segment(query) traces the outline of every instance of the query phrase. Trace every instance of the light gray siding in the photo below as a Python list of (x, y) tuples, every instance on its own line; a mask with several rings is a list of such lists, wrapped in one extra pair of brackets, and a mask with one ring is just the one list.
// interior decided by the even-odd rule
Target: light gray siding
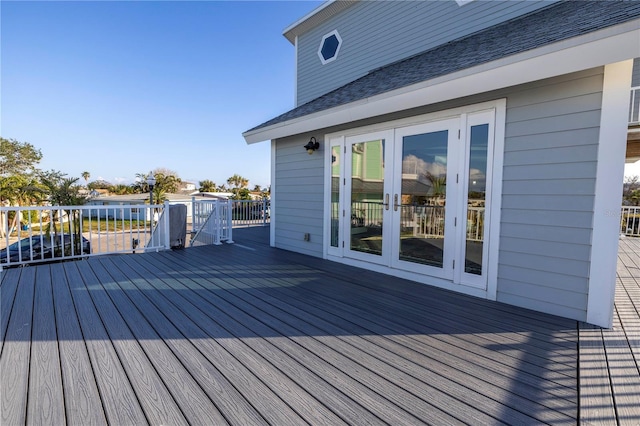
[[(440, 1), (363, 1), (298, 37), (297, 80), (297, 106), (305, 103), (364, 75), (369, 71), (411, 56), (452, 40), (468, 35), (496, 24), (530, 12), (550, 4), (550, 1), (528, 1), (524, 2), (502, 1), (476, 1), (460, 6), (453, 0)], [(317, 53), (322, 37), (326, 34), (337, 29), (342, 39), (339, 55), (335, 61), (322, 65)]]
[(593, 217), (593, 209), (603, 75), (601, 68), (521, 86), (508, 95), (503, 178), (503, 192), (497, 299), (503, 302), (586, 321), (586, 315)]
[(632, 75), (632, 87), (636, 87), (640, 86), (640, 58), (635, 58), (634, 61)]
[[(275, 232), (275, 243), (276, 247), (318, 257), (322, 257), (324, 197), (323, 151), (324, 145), (319, 133), (314, 135), (321, 145), (321, 149), (310, 156), (303, 148), (312, 135), (300, 135), (276, 140), (275, 163), (275, 208), (272, 213), (275, 218), (276, 227)], [(310, 233), (310, 241), (304, 240), (305, 233)]]
[[(586, 320), (589, 269), (590, 265), (595, 183), (603, 77), (603, 68), (597, 68), (576, 73), (393, 114), (314, 132), (315, 137), (349, 128), (353, 128), (505, 97), (507, 104), (497, 296), (498, 301), (580, 320)], [(310, 139), (309, 134), (278, 140), (276, 154), (276, 246), (321, 257), (323, 186), (322, 155), (307, 155), (302, 146)], [(304, 232), (311, 232), (311, 242), (303, 241)]]

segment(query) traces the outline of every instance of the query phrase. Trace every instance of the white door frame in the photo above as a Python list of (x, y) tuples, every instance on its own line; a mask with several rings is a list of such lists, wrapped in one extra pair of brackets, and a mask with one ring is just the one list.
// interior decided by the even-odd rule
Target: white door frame
[[(486, 288), (478, 288), (471, 285), (454, 284), (454, 280), (403, 269), (398, 269), (387, 266), (345, 256), (345, 250), (342, 246), (332, 247), (330, 238), (331, 222), (331, 173), (325, 173), (324, 258), (335, 261), (443, 288), (496, 301), (501, 207), (501, 203), (506, 111), (506, 99), (500, 99), (481, 103), (388, 122), (384, 122), (325, 135), (324, 140), (328, 142), (328, 147), (325, 151), (325, 171), (331, 168), (331, 146), (345, 146), (346, 138), (376, 132), (393, 131), (400, 128), (454, 118), (460, 120), (488, 111), (494, 113), (492, 151), (489, 155), (487, 170), (491, 170), (492, 182), (487, 191), (487, 204), (491, 206), (491, 213), (485, 220), (488, 225), (489, 232), (485, 234), (485, 245), (483, 249), (486, 256)], [(343, 235), (344, 221), (349, 218), (339, 217), (340, 241), (345, 241), (346, 235)], [(340, 188), (339, 200), (344, 205), (346, 191), (344, 184)], [(468, 138), (463, 132), (467, 127), (466, 123), (460, 125), (461, 137)], [(342, 158), (341, 176), (344, 177), (344, 166), (347, 158)], [(343, 149), (342, 154), (346, 154)]]

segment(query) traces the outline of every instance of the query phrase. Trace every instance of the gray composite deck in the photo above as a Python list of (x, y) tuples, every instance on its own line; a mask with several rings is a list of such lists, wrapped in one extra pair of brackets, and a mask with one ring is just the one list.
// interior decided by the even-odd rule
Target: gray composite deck
[[(97, 257), (88, 260), (5, 270), (0, 281), (0, 386), (1, 424), (255, 424), (522, 424), (575, 424), (581, 415), (598, 412), (588, 420), (616, 419), (616, 411), (598, 404), (621, 404), (617, 413), (624, 422), (639, 414), (632, 402), (640, 387), (621, 376), (622, 386), (607, 403), (599, 390), (587, 400), (578, 388), (579, 372), (585, 368), (579, 336), (603, 342), (600, 353), (591, 355), (593, 384), (603, 386), (602, 370), (617, 384), (616, 363), (602, 364), (603, 355), (618, 353), (616, 335), (608, 342), (606, 333), (565, 319), (448, 292), (415, 283), (268, 247), (265, 229), (234, 232), (236, 244), (185, 249), (181, 251)], [(638, 342), (636, 338), (633, 358), (625, 357), (624, 375), (633, 376), (630, 360), (634, 358), (637, 378)], [(635, 273), (635, 286), (626, 292), (638, 291), (638, 273), (620, 271), (622, 280)], [(619, 317), (624, 323), (631, 315), (620, 307)]]
[(580, 325), (580, 417), (583, 423), (621, 425), (640, 425), (640, 238), (621, 238), (619, 245), (614, 317), (612, 329), (603, 329), (585, 324)]

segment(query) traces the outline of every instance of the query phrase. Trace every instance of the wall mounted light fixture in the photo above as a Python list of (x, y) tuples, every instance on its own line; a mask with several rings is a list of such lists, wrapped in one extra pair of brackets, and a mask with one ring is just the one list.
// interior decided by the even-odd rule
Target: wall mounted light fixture
[(313, 154), (314, 151), (319, 149), (319, 142), (316, 141), (315, 137), (311, 137), (310, 141), (304, 146), (304, 147), (307, 151), (309, 155)]

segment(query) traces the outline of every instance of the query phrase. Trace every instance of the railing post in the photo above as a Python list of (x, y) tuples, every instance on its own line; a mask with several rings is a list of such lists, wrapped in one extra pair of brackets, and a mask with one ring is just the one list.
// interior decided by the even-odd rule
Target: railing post
[(227, 215), (227, 226), (228, 236), (227, 243), (231, 244), (232, 243), (234, 242), (232, 238), (233, 225), (232, 218), (232, 200), (227, 200), (226, 205)]
[(216, 199), (214, 205), (213, 209), (214, 209), (213, 213), (214, 225), (214, 245), (220, 245), (221, 224), (220, 211), (219, 201), (220, 200)]
[(193, 235), (196, 231), (196, 220), (197, 216), (196, 211), (196, 205), (195, 196), (192, 196), (191, 201), (192, 201), (191, 208), (192, 221), (191, 224), (191, 234)]
[(164, 229), (164, 239), (163, 243), (165, 250), (169, 250), (171, 248), (170, 245), (170, 208), (169, 201), (165, 201), (164, 204), (164, 225), (163, 223)]

